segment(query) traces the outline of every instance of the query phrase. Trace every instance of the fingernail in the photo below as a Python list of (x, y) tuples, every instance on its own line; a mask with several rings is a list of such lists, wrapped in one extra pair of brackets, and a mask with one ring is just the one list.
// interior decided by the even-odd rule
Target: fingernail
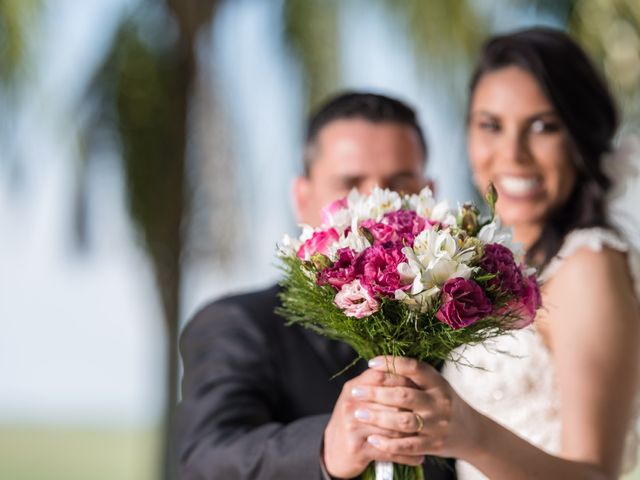
[(370, 436), (367, 438), (367, 442), (373, 445), (380, 445), (381, 442), (380, 441), (377, 437), (373, 436)]
[(374, 359), (369, 360), (368, 365), (370, 368), (374, 368), (379, 366), (382, 365), (382, 360), (378, 358), (374, 358)]
[(354, 413), (354, 415), (357, 419), (366, 420), (370, 418), (370, 414), (368, 410), (364, 409), (357, 409)]
[(364, 397), (366, 392), (364, 388), (358, 387), (354, 387), (351, 391), (352, 396), (362, 398), (360, 397)]

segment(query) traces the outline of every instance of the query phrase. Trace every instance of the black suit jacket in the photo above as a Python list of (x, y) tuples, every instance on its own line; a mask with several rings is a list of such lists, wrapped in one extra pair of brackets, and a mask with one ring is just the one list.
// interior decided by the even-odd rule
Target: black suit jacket
[[(196, 314), (182, 333), (180, 346), (184, 364), (183, 397), (178, 409), (176, 429), (179, 459), (179, 477), (184, 480), (243, 480), (247, 479), (274, 480), (321, 480), (320, 453), (324, 430), (344, 383), (364, 370), (367, 364), (362, 361), (337, 378), (330, 378), (353, 361), (357, 355), (348, 345), (325, 338), (297, 325), (288, 328), (274, 310), (278, 304), (278, 286), (263, 291), (225, 298), (210, 304)], [(455, 478), (452, 468), (442, 469), (426, 461), (425, 466), (426, 479), (442, 480)]]

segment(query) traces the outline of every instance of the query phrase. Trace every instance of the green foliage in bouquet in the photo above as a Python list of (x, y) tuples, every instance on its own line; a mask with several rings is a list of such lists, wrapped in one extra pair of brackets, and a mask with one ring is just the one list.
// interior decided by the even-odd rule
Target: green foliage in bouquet
[[(280, 295), (282, 306), (276, 310), (290, 324), (299, 324), (327, 337), (348, 343), (358, 354), (360, 358), (369, 359), (379, 355), (403, 356), (429, 362), (461, 359), (451, 358), (453, 349), (466, 344), (475, 344), (506, 333), (511, 322), (507, 315), (489, 316), (465, 328), (455, 329), (437, 319), (435, 315), (442, 304), (436, 300), (427, 312), (421, 313), (394, 299), (382, 299), (380, 310), (365, 318), (348, 317), (334, 304), (335, 289), (328, 285), (320, 286), (315, 281), (316, 268), (312, 261), (305, 262), (296, 257), (283, 257), (281, 266), (285, 274)], [(473, 279), (481, 285), (495, 276), (487, 274)]]
[[(327, 284), (320, 284), (317, 279), (320, 272), (332, 263), (328, 257), (320, 253), (316, 253), (306, 260), (291, 254), (280, 254), (284, 278), (281, 283), (283, 289), (280, 295), (281, 307), (276, 311), (290, 324), (299, 324), (327, 337), (347, 343), (356, 351), (360, 358), (369, 359), (379, 355), (403, 356), (429, 362), (448, 361), (463, 361), (463, 358), (453, 358), (452, 353), (457, 347), (468, 344), (472, 345), (503, 334), (511, 330), (520, 318), (518, 312), (506, 307), (513, 297), (491, 284), (496, 274), (483, 271), (479, 264), (485, 245), (475, 237), (483, 227), (494, 221), (494, 214), (497, 197), (495, 189), (491, 185), (486, 197), (492, 216), (480, 222), (478, 209), (470, 203), (463, 204), (458, 210), (454, 224), (446, 227), (434, 226), (433, 230), (438, 231), (442, 229), (452, 233), (460, 248), (475, 251), (467, 265), (474, 271), (470, 278), (482, 289), (493, 305), (492, 313), (484, 315), (481, 319), (461, 328), (455, 328), (437, 318), (436, 314), (442, 307), (443, 298), (442, 294), (434, 295), (422, 309), (389, 296), (380, 296), (378, 310), (362, 318), (347, 315), (336, 303), (336, 288)], [(365, 228), (360, 228), (362, 235), (371, 241), (371, 233)]]

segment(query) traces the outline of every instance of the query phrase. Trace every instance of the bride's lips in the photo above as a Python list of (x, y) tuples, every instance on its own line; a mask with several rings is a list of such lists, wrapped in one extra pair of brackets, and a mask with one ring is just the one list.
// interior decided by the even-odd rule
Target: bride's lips
[(542, 180), (539, 176), (511, 175), (498, 175), (495, 181), (495, 185), (499, 195), (514, 200), (529, 200), (539, 197), (543, 191), (543, 184)]

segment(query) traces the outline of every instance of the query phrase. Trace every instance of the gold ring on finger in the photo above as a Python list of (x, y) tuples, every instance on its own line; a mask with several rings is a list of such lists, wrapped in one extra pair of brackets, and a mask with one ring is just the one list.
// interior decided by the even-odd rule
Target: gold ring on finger
[(414, 415), (418, 424), (417, 428), (416, 433), (418, 433), (422, 431), (424, 427), (424, 420), (422, 416), (414, 412)]

